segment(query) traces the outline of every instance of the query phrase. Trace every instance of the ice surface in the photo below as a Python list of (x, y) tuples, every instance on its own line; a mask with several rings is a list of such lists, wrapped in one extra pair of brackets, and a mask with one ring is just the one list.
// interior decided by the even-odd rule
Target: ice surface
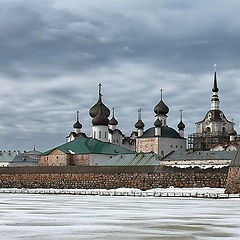
[(20, 239), (24, 240), (28, 239), (41, 240), (51, 239), (53, 240), (98, 239), (150, 239), (179, 240), (220, 239), (235, 240), (240, 239), (240, 199), (220, 199), (216, 200), (210, 199), (158, 198), (149, 197), (141, 198), (140, 197), (92, 196), (25, 194), (0, 194), (0, 240)]

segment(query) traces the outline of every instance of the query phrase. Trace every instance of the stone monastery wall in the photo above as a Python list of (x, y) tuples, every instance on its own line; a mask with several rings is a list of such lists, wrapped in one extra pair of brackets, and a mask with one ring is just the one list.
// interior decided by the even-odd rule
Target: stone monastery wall
[(240, 193), (240, 167), (230, 167), (229, 169), (227, 181), (226, 188), (226, 193)]
[(36, 167), (18, 167), (0, 168), (0, 188), (73, 188), (92, 189), (96, 188), (105, 189), (111, 189), (124, 187), (129, 188), (138, 188), (144, 190), (153, 188), (168, 187), (172, 186), (177, 187), (212, 187), (216, 188), (221, 187), (225, 187), (228, 169), (227, 167), (219, 169), (205, 169), (193, 168), (183, 169), (161, 166), (130, 166), (126, 167), (84, 166), (70, 166), (66, 167), (62, 166), (40, 166)]

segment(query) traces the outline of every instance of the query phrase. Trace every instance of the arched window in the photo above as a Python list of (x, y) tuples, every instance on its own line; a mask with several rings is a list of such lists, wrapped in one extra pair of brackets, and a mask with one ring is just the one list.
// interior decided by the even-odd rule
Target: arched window
[(210, 133), (211, 131), (210, 127), (207, 127), (205, 130), (206, 133)]
[(225, 127), (223, 127), (222, 130), (224, 133), (226, 131)]

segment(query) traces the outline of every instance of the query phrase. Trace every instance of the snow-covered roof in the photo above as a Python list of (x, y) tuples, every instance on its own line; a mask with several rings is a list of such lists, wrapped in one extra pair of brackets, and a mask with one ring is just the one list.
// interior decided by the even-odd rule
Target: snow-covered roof
[(196, 151), (194, 152), (188, 151), (186, 152), (174, 152), (163, 158), (162, 161), (186, 161), (205, 160), (232, 160), (235, 152), (229, 151)]

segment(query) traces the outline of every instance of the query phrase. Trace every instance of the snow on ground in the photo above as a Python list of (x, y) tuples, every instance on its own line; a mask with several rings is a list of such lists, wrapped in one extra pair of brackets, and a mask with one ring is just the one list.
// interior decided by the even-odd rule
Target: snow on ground
[(128, 188), (106, 189), (40, 189), (42, 188), (36, 189), (21, 189), (13, 188), (3, 189), (5, 188), (0, 189), (0, 193), (3, 192), (9, 191), (10, 192), (19, 192), (25, 193), (23, 192), (34, 193), (79, 193), (83, 192), (87, 193), (92, 194), (110, 193), (114, 194), (115, 193), (152, 193), (150, 194), (157, 193), (165, 193), (192, 194), (223, 194), (225, 190), (224, 188), (211, 188), (207, 187), (199, 188), (180, 188), (171, 187), (167, 188), (160, 188), (152, 189), (145, 191), (135, 188)]

